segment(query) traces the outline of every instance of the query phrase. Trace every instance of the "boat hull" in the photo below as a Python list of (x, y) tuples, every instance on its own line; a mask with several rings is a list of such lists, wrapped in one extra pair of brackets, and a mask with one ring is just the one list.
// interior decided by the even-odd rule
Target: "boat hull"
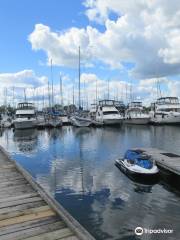
[(180, 125), (180, 116), (173, 117), (171, 116), (167, 116), (169, 117), (159, 118), (151, 118), (151, 119), (150, 123), (156, 125)]
[(159, 175), (159, 171), (158, 169), (153, 172), (146, 173), (133, 171), (129, 168), (127, 168), (125, 164), (124, 165), (123, 160), (117, 159), (119, 160), (116, 160), (115, 164), (120, 170), (126, 174), (131, 176), (132, 177), (139, 179), (151, 179), (155, 177), (158, 177)]
[(74, 126), (79, 127), (87, 127), (91, 126), (92, 123), (91, 120), (77, 117), (73, 117), (69, 120), (71, 120), (71, 124)]
[(121, 125), (123, 121), (122, 119), (103, 119), (103, 124), (106, 125), (112, 125), (110, 126), (115, 125)]
[(130, 124), (141, 125), (145, 125), (149, 123), (150, 122), (150, 118), (133, 118), (129, 119), (125, 119), (124, 122), (126, 124)]
[(17, 121), (15, 119), (14, 124), (14, 128), (17, 129), (24, 129), (35, 128), (36, 126), (36, 120), (32, 119), (33, 120), (29, 120)]

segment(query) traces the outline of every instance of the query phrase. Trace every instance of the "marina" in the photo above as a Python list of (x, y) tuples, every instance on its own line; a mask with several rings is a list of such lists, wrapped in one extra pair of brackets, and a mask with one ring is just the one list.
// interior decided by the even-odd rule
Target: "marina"
[[(179, 126), (125, 125), (117, 127), (108, 126), (101, 128), (81, 127), (65, 126), (58, 128), (39, 130), (33, 129), (21, 130), (17, 132), (12, 129), (4, 129), (0, 138), (0, 143), (8, 152), (13, 159), (31, 174), (36, 181), (45, 191), (49, 193), (96, 239), (121, 239), (134, 237), (134, 227), (138, 225), (146, 227), (147, 223), (152, 229), (154, 225), (174, 229), (173, 239), (178, 239), (179, 220), (179, 201), (180, 191), (179, 186), (180, 182), (179, 177), (175, 176), (170, 177), (169, 173), (160, 168), (160, 178), (153, 182), (137, 181), (129, 178), (114, 165), (115, 159), (123, 156), (126, 150), (130, 148), (147, 150), (149, 155), (152, 149), (163, 149), (162, 153), (172, 153), (180, 156), (179, 147), (180, 143), (179, 130)], [(133, 216), (133, 220), (129, 221), (129, 216)], [(173, 135), (173, 139), (169, 137)]]
[(180, 0), (168, 1), (128, 0), (124, 1), (110, 0), (84, 0), (70, 1), (44, 0), (16, 1), (0, 1), (0, 27), (1, 31), (0, 46), (0, 172), (0, 240), (166, 240), (180, 240), (180, 49), (179, 45), (180, 35), (179, 19), (180, 13)]

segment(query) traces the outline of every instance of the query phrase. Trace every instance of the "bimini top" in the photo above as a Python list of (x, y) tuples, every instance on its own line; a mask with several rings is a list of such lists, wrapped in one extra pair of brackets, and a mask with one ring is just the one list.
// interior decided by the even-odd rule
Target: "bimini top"
[(178, 97), (162, 97), (158, 99), (157, 100), (157, 104), (179, 104), (179, 100)]

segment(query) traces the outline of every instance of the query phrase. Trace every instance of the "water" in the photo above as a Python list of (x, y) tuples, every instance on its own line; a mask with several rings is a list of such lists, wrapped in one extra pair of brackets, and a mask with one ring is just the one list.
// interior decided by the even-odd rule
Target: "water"
[[(88, 128), (82, 128), (64, 127), (60, 129), (45, 130), (39, 131), (33, 130), (19, 131), (5, 130), (0, 138), (0, 143), (12, 156), (15, 159), (25, 167), (47, 191), (51, 192), (60, 203), (97, 239), (129, 239), (180, 239), (179, 231), (180, 209), (180, 192), (175, 188), (165, 182), (161, 181), (153, 185), (147, 185), (136, 183), (131, 180), (117, 169), (114, 164), (114, 160), (125, 152), (126, 149), (133, 147), (155, 147), (179, 154), (180, 154), (180, 128), (167, 126), (125, 126), (121, 128), (110, 128), (112, 127), (94, 129)], [(154, 229), (161, 228), (173, 229), (175, 233), (167, 235), (158, 235), (148, 234), (144, 235), (139, 238), (135, 237), (134, 230), (137, 226)]]

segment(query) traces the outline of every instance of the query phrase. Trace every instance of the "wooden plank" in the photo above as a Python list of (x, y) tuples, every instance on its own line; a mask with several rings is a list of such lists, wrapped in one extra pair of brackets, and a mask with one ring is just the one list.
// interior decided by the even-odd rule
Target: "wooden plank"
[(16, 224), (24, 222), (33, 220), (38, 219), (40, 219), (46, 217), (55, 216), (56, 214), (55, 212), (51, 210), (47, 210), (47, 211), (38, 212), (30, 214), (29, 214), (22, 216), (14, 217), (9, 219), (1, 220), (0, 223), (0, 228), (3, 227), (8, 226), (14, 224)]
[(5, 164), (0, 164), (0, 168), (3, 169), (14, 168), (16, 166), (12, 163), (7, 163), (5, 160)]
[(29, 198), (38, 196), (40, 195), (36, 192), (31, 192), (33, 193), (26, 193), (21, 195), (13, 196), (6, 198), (4, 198), (0, 199), (0, 203), (8, 202), (17, 200)]
[(0, 192), (0, 199), (5, 199), (6, 197), (6, 199), (10, 197), (23, 195), (24, 194), (37, 193), (32, 189), (27, 188), (27, 189), (22, 190), (20, 189), (16, 189), (16, 191), (10, 192)]
[(41, 207), (46, 205), (47, 207), (47, 203), (45, 203), (42, 199), (38, 200), (40, 201), (27, 203), (21, 204), (19, 204), (15, 206), (5, 207), (0, 209), (0, 220), (1, 218), (1, 217), (10, 213), (11, 213), (15, 212), (20, 211), (20, 212), (25, 210), (34, 208)]
[(28, 238), (24, 238), (27, 240), (53, 240), (60, 239), (73, 235), (72, 231), (71, 230), (67, 228), (63, 228), (63, 229), (47, 233), (38, 235), (38, 236)]
[(43, 199), (40, 197), (30, 197), (32, 198), (19, 199), (21, 200), (8, 201), (8, 198), (6, 202), (0, 203), (0, 209), (3, 208), (14, 206), (15, 206), (27, 203), (32, 203), (37, 202)]
[(12, 218), (20, 216), (22, 216), (30, 214), (37, 213), (45, 211), (50, 210), (50, 207), (48, 205), (44, 205), (46, 206), (43, 206), (32, 208), (21, 210), (22, 211), (18, 210), (13, 212), (9, 212), (0, 214), (0, 221), (6, 219)]
[(18, 185), (9, 186), (0, 188), (0, 194), (11, 192), (19, 190), (21, 190), (21, 191), (26, 189), (27, 191), (27, 188), (30, 189), (34, 190), (33, 189), (29, 183), (25, 182), (24, 182)]
[(16, 224), (10, 225), (5, 227), (1, 227), (0, 230), (0, 236), (2, 235), (9, 234), (14, 232), (18, 232), (19, 231), (24, 230), (35, 227), (44, 225), (57, 222), (57, 221), (61, 221), (60, 220), (58, 217), (54, 216), (49, 216), (51, 217), (40, 218), (42, 219), (37, 219)]
[(48, 233), (53, 231), (58, 230), (65, 228), (65, 227), (64, 223), (59, 221), (60, 222), (50, 223), (48, 224), (35, 227), (11, 233), (12, 234), (1, 235), (0, 238), (2, 240), (13, 240), (11, 239), (21, 240), (27, 238), (34, 237), (38, 235)]
[(0, 183), (0, 189), (6, 187), (17, 186), (23, 183), (25, 184), (29, 183), (25, 180), (23, 179), (16, 179), (18, 180), (13, 180)]

